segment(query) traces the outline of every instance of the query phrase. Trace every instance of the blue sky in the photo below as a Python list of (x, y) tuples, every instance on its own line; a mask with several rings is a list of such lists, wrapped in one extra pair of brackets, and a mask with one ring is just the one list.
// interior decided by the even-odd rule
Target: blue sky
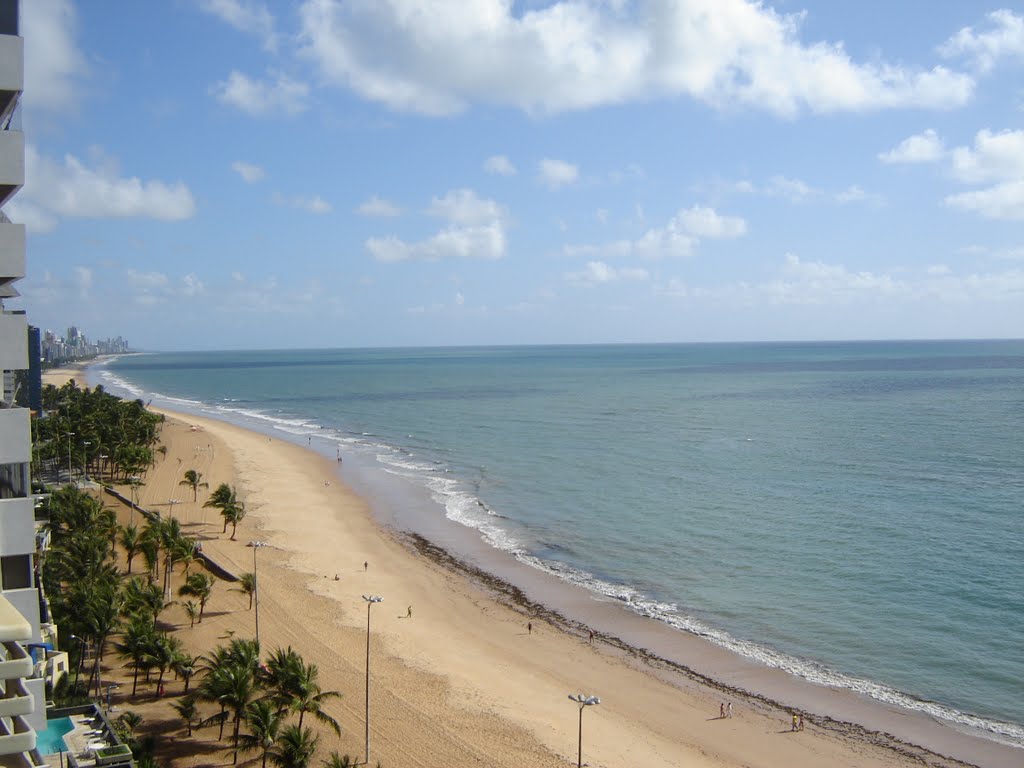
[(1024, 317), (1024, 10), (1016, 4), (935, 0), (752, 3), (741, 0), (288, 0), (169, 0), (165, 2), (32, 0), (21, 3), (27, 79), (20, 121), (26, 133), (26, 186), (4, 212), (28, 226), (28, 277), (17, 285), (32, 323), (58, 331), (76, 323), (93, 337), (124, 335), (139, 349), (189, 349), (690, 341), (1022, 337)]

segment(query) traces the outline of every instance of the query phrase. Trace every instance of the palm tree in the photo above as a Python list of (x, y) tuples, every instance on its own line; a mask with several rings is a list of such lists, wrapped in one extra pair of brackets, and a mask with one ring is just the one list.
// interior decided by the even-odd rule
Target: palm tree
[(147, 653), (151, 635), (155, 632), (152, 625), (147, 619), (137, 618), (126, 627), (120, 642), (114, 645), (121, 656), (129, 660), (129, 665), (133, 670), (133, 683), (132, 696), (136, 696), (138, 675), (140, 670), (148, 669)]
[(140, 547), (140, 534), (137, 526), (131, 525), (121, 527), (119, 541), (125, 552), (127, 563), (127, 572), (130, 576), (132, 572), (132, 563), (135, 556), (139, 551)]
[(172, 705), (176, 712), (185, 720), (187, 728), (187, 736), (192, 737), (192, 727), (193, 721), (198, 714), (197, 698), (194, 693), (182, 697), (179, 701), (174, 702)]
[(183, 694), (188, 694), (190, 685), (191, 678), (195, 675), (201, 657), (192, 656), (183, 652), (177, 654), (172, 664), (172, 668), (178, 676), (180, 676), (184, 682)]
[(231, 541), (235, 541), (237, 526), (246, 515), (246, 512), (244, 503), (235, 499), (233, 502), (223, 508), (221, 513), (225, 521), (225, 530), (228, 523), (232, 525)]
[[(237, 503), (236, 493), (234, 489), (226, 483), (222, 483), (211, 493), (210, 498), (203, 504), (204, 508), (209, 507), (217, 508), (223, 511), (226, 507)], [(225, 516), (222, 533), (226, 533), (228, 521)]]
[(202, 573), (194, 573), (189, 575), (185, 582), (179, 589), (179, 596), (195, 597), (198, 598), (200, 607), (198, 620), (201, 624), (206, 604), (211, 594), (213, 585), (213, 579), (209, 575)]
[(270, 759), (279, 768), (307, 768), (312, 760), (315, 753), (319, 738), (308, 728), (302, 729), (295, 725), (289, 725), (283, 729), (278, 742), (270, 753)]
[(244, 712), (253, 700), (256, 690), (256, 681), (252, 670), (240, 664), (235, 664), (224, 669), (224, 686), (221, 698), (223, 704), (234, 713), (233, 742), (233, 749), (236, 750), (234, 762), (237, 762), (237, 754), (241, 723), (244, 717)]
[(256, 589), (256, 574), (249, 572), (239, 575), (239, 587), (232, 590), (241, 592), (249, 596), (249, 611), (253, 606), (253, 600)]
[(268, 754), (277, 741), (284, 723), (282, 717), (270, 702), (266, 700), (259, 700), (249, 704), (245, 713), (245, 719), (250, 733), (241, 735), (238, 742), (238, 749), (244, 752), (253, 751), (258, 749), (262, 751), (262, 768), (266, 768)]
[(356, 764), (355, 760), (351, 758), (346, 754), (343, 756), (336, 751), (332, 751), (327, 759), (320, 764), (325, 768), (355, 768)]
[(301, 664), (296, 677), (292, 681), (290, 709), (299, 713), (298, 727), (302, 727), (304, 715), (308, 713), (314, 716), (319, 722), (328, 726), (340, 736), (341, 730), (337, 721), (323, 710), (323, 705), (327, 700), (341, 698), (341, 693), (336, 691), (323, 691), (318, 682), (318, 669), (317, 664)]
[(193, 469), (189, 469), (184, 474), (184, 479), (179, 482), (179, 485), (185, 485), (191, 487), (193, 491), (193, 501), (197, 501), (197, 491), (199, 487), (209, 488), (209, 483), (202, 481), (203, 474)]
[(181, 640), (166, 633), (161, 632), (153, 635), (152, 641), (147, 652), (147, 657), (153, 667), (159, 671), (156, 689), (156, 698), (162, 697), (163, 679), (166, 672), (174, 663), (176, 658), (182, 654), (182, 644)]
[(200, 606), (193, 601), (189, 600), (184, 602), (184, 607), (186, 614), (190, 620), (190, 628), (194, 628), (196, 621), (200, 616)]

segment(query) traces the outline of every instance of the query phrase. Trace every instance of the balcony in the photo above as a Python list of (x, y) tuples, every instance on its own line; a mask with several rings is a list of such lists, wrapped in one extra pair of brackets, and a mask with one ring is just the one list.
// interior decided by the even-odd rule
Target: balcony
[(0, 662), (0, 680), (11, 680), (17, 678), (27, 678), (32, 676), (34, 668), (32, 659), (19, 642), (8, 641), (1, 644), (6, 654), (6, 658)]
[(26, 721), (20, 716), (14, 716), (12, 723), (13, 728), (9, 728), (4, 720), (0, 720), (0, 755), (7, 755), (28, 752), (36, 748), (36, 733)]
[[(1, 313), (0, 318), (0, 370), (23, 370), (28, 368), (27, 322), (25, 316), (7, 313)], [(0, 139), (2, 139), (2, 132), (0, 132)]]
[(24, 39), (15, 35), (2, 33), (3, 24), (0, 18), (0, 125), (5, 125), (18, 103), (20, 95), (24, 88)]
[[(31, 461), (30, 411), (26, 408), (8, 408), (0, 407), (0, 464), (26, 463)], [(11, 367), (0, 365), (0, 369), (12, 370)], [(7, 319), (0, 315), (0, 320)], [(0, 348), (2, 348), (2, 341), (0, 341)]]
[(26, 239), (25, 226), (21, 224), (7, 223), (0, 222), (0, 286), (17, 281), (25, 276), (26, 262)]
[(0, 132), (0, 207), (6, 204), (24, 184), (25, 172), (25, 161), (24, 134), (20, 131), (6, 130)]
[(29, 715), (34, 711), (34, 699), (20, 679), (6, 681), (7, 692), (0, 700), (0, 717), (9, 717)]

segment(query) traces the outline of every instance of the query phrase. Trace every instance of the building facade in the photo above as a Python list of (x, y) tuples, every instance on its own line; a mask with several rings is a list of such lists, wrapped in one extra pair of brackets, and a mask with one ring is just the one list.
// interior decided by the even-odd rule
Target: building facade
[(0, 368), (4, 373), (4, 390), (0, 410), (0, 687), (0, 766), (28, 766), (37, 760), (35, 731), (45, 728), (45, 681), (27, 648), (31, 645), (46, 646), (40, 627), (40, 597), (35, 570), (36, 546), (34, 504), (30, 474), (31, 446), (29, 409), (15, 407), (12, 372), (28, 369), (28, 325), (23, 312), (14, 312), (4, 304), (18, 295), (15, 283), (25, 276), (25, 226), (11, 222), (2, 210), (24, 184), (25, 162), (24, 136), (20, 128), (19, 102), (24, 84), (24, 41), (19, 32), (19, 0), (0, 0)]

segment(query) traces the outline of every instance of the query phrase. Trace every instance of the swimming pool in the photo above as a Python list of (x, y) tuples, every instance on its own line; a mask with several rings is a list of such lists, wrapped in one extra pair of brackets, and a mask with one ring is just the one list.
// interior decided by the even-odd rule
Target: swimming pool
[(70, 717), (47, 720), (47, 729), (37, 732), (37, 749), (42, 755), (55, 754), (68, 750), (62, 736), (73, 730), (74, 725)]

